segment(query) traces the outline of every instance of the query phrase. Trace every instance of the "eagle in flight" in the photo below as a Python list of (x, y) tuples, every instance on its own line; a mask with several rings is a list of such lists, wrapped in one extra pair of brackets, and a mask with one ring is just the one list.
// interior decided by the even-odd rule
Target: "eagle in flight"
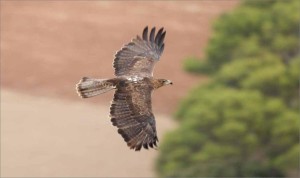
[(154, 66), (159, 59), (164, 49), (164, 40), (166, 33), (162, 27), (156, 34), (155, 31), (155, 27), (151, 29), (150, 35), (148, 35), (148, 27), (145, 27), (143, 31), (142, 38), (139, 36), (131, 40), (131, 42), (123, 46), (121, 50), (117, 51), (113, 62), (113, 66), (115, 70), (115, 78), (107, 79), (96, 79), (85, 77), (82, 78), (76, 86), (78, 95), (83, 98), (89, 98), (109, 91), (114, 89), (115, 91), (114, 97), (110, 109), (110, 116), (112, 124), (118, 128), (118, 133), (121, 134), (128, 146), (136, 151), (140, 151), (142, 147), (146, 149), (156, 147), (158, 140), (156, 129), (155, 118), (152, 111), (151, 96), (154, 90), (166, 85), (172, 84), (171, 80), (163, 79), (157, 79), (153, 78), (153, 72)]

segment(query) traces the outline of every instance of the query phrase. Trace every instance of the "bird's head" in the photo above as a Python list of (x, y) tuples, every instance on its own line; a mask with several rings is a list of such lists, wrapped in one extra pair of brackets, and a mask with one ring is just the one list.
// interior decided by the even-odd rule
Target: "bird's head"
[(155, 89), (162, 87), (162, 86), (171, 85), (173, 84), (172, 81), (165, 79), (159, 79), (155, 80), (154, 84), (154, 88), (157, 88)]
[(163, 79), (163, 85), (173, 85), (173, 82), (170, 80)]

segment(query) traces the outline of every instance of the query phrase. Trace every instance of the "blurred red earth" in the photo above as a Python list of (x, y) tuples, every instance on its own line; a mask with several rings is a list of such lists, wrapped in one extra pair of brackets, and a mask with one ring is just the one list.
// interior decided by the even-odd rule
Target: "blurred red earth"
[[(141, 35), (143, 28), (148, 25), (149, 27), (156, 26), (157, 28), (164, 27), (167, 32), (165, 41), (166, 45), (161, 60), (155, 67), (154, 77), (173, 80), (174, 86), (165, 87), (154, 93), (153, 98), (154, 111), (169, 114), (175, 111), (179, 100), (183, 98), (189, 90), (203, 80), (201, 77), (188, 74), (183, 70), (182, 63), (187, 56), (203, 56), (204, 49), (210, 35), (211, 27), (214, 19), (223, 12), (232, 8), (239, 2), (236, 0), (218, 1), (166, 1), (146, 1), (142, 2), (134, 1), (123, 2), (119, 1), (25, 1), (1, 1), (1, 87), (32, 95), (65, 98), (75, 100), (80, 100), (75, 91), (75, 84), (84, 76), (100, 78), (108, 78), (113, 77), (112, 63), (115, 52), (121, 48), (123, 44), (127, 43), (138, 34)], [(109, 105), (113, 92), (101, 96), (83, 101)]]

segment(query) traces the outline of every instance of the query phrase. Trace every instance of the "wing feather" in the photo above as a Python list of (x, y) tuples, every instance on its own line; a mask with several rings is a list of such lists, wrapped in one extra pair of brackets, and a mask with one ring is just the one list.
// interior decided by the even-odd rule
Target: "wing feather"
[(159, 39), (160, 39), (164, 28), (161, 28), (158, 32), (155, 38), (155, 43), (158, 44), (159, 44), (158, 41), (159, 43)]
[(163, 52), (164, 47), (164, 40), (166, 33), (162, 27), (155, 36), (155, 27), (151, 29), (149, 37), (148, 34), (148, 27), (145, 27), (142, 34), (142, 39), (139, 35), (131, 41), (115, 54), (115, 58), (113, 64), (115, 71), (115, 76), (121, 76), (126, 77), (130, 76), (153, 77), (153, 71), (155, 63), (159, 60), (160, 57)]
[(148, 41), (148, 26), (146, 26), (143, 31), (143, 40)]
[(164, 51), (164, 44), (162, 44), (162, 46), (160, 48), (161, 51)]
[(156, 28), (155, 27), (151, 29), (150, 36), (150, 42), (154, 43), (155, 41), (154, 40), (155, 32)]
[[(165, 45), (163, 43), (166, 33), (165, 31), (163, 34), (162, 32), (162, 34), (158, 40), (157, 45), (158, 43), (159, 48), (163, 45)], [(163, 51), (163, 50), (162, 49), (162, 51)]]

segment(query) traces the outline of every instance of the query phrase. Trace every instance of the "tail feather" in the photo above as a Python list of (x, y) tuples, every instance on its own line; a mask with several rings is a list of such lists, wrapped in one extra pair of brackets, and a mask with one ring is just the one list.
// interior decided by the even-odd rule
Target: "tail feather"
[(87, 98), (95, 96), (109, 91), (115, 88), (114, 84), (108, 80), (106, 79), (94, 79), (86, 77), (83, 77), (76, 86), (76, 89), (79, 96), (83, 98)]

